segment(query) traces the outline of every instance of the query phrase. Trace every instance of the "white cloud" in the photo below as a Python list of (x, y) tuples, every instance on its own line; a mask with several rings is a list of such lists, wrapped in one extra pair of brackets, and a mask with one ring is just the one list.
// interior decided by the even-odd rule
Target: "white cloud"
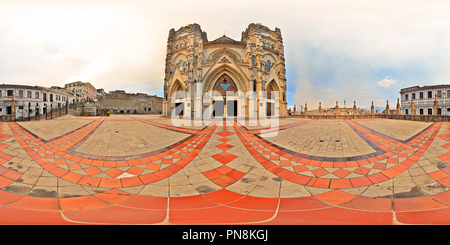
[(381, 87), (388, 88), (390, 87), (390, 85), (394, 84), (398, 81), (396, 80), (391, 78), (391, 76), (386, 76), (385, 78), (380, 81), (377, 81), (377, 85)]
[(326, 89), (323, 91), (328, 92), (334, 91), (331, 89)]

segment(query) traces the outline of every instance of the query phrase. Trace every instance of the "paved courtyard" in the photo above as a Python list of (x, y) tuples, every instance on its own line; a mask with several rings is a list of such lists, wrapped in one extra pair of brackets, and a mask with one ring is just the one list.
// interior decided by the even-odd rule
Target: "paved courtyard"
[(68, 115), (53, 120), (0, 123), (0, 224), (450, 224), (450, 123), (406, 121), (385, 119), (337, 120), (314, 120), (290, 118), (280, 119), (277, 136), (267, 134), (272, 130), (264, 122), (253, 124), (249, 122), (204, 122), (200, 125), (173, 125), (170, 119), (154, 115), (112, 115), (108, 117), (95, 117), (79, 118)]

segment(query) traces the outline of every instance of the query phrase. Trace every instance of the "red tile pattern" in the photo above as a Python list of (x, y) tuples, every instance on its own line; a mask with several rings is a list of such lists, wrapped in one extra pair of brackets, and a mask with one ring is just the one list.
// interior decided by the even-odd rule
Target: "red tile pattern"
[[(63, 152), (50, 146), (24, 130), (15, 123), (9, 123), (12, 132), (28, 155), (41, 166), (48, 171), (56, 176), (68, 181), (82, 185), (115, 188), (136, 186), (155, 182), (174, 174), (188, 164), (198, 153), (205, 145), (215, 128), (214, 125), (201, 131), (195, 131), (195, 136), (171, 149), (149, 157), (145, 157), (138, 159), (132, 159), (124, 161), (108, 160), (104, 161), (87, 159)], [(76, 131), (66, 136), (79, 135), (71, 142), (77, 142), (89, 133), (85, 128), (80, 129), (83, 133)], [(133, 166), (126, 172), (136, 176), (124, 178), (115, 179), (125, 172), (116, 167), (126, 167)], [(75, 173), (70, 171), (82, 169), (78, 163), (93, 166), (85, 169), (85, 174)], [(21, 176), (18, 174), (14, 174), (12, 170), (4, 174), (10, 179), (14, 180)], [(112, 178), (91, 176), (102, 173), (104, 173)], [(93, 123), (91, 129), (100, 124), (104, 119), (97, 119), (98, 123)], [(107, 171), (101, 171), (98, 167), (111, 167)], [(155, 170), (154, 172), (143, 174), (144, 169)], [(69, 170), (62, 169), (61, 164), (66, 164)], [(69, 160), (76, 163), (67, 164)], [(54, 158), (54, 163), (49, 160)], [(186, 152), (181, 155), (181, 151)], [(177, 161), (173, 161), (174, 156)], [(67, 146), (72, 145), (70, 142)]]
[(222, 123), (215, 123), (218, 124), (223, 124), (218, 126), (217, 126), (215, 134), (223, 137), (218, 139), (218, 144), (214, 146), (222, 151), (222, 152), (216, 154), (211, 156), (214, 159), (219, 162), (223, 165), (214, 169), (204, 172), (203, 173), (206, 177), (216, 184), (223, 188), (224, 188), (234, 183), (245, 175), (245, 173), (225, 165), (239, 157), (226, 151), (234, 147), (235, 146), (225, 143), (232, 139), (227, 138), (227, 137), (235, 134), (232, 126), (230, 127), (226, 125), (228, 124), (224, 122)]
[[(300, 156), (304, 154), (296, 153), (291, 154), (280, 150), (276, 147), (267, 143), (241, 126), (235, 128), (235, 129), (243, 143), (256, 160), (268, 170), (282, 178), (298, 184), (322, 188), (337, 188), (341, 189), (365, 186), (375, 184), (393, 178), (409, 168), (413, 163), (419, 159), (431, 143), (439, 131), (442, 123), (435, 123), (406, 144), (390, 139), (380, 134), (373, 133), (360, 127), (353, 123), (348, 124), (376, 145), (387, 152), (376, 157), (354, 161), (346, 162), (312, 161), (308, 159)], [(406, 149), (412, 149), (414, 153), (400, 163), (398, 161), (398, 153)], [(339, 172), (332, 173), (339, 178), (327, 178), (321, 177), (329, 174), (328, 168), (340, 168)], [(355, 167), (360, 166), (352, 172), (361, 176), (345, 180), (351, 171), (344, 169), (347, 167)], [(307, 166), (312, 166), (319, 167), (309, 171), (316, 177), (313, 177), (302, 174), (306, 170)], [(270, 160), (273, 155), (278, 155), (284, 159), (283, 164)], [(385, 159), (394, 166), (386, 170), (386, 164), (377, 162)], [(375, 169), (383, 169), (383, 171), (373, 174), (368, 174), (372, 168)], [(294, 162), (297, 164), (293, 171), (286, 168), (286, 166), (291, 166)], [(370, 164), (370, 162), (375, 162), (371, 168), (363, 167)], [(412, 145), (418, 146), (413, 148)], [(299, 172), (293, 172), (299, 170)]]
[[(18, 180), (23, 174), (4, 166), (15, 157), (4, 152), (10, 146), (2, 142), (14, 136), (29, 157), (41, 167), (57, 177), (81, 185), (110, 188), (106, 191), (84, 196), (57, 198), (46, 198), (15, 194), (4, 189), (0, 190), (0, 224), (7, 224), (286, 224), (450, 224), (450, 192), (446, 191), (429, 196), (406, 198), (372, 198), (349, 193), (342, 189), (368, 186), (391, 179), (410, 168), (424, 153), (436, 137), (449, 142), (441, 146), (446, 150), (450, 150), (450, 123), (435, 123), (423, 132), (406, 142), (388, 138), (350, 121), (349, 125), (386, 153), (380, 155), (352, 161), (311, 160), (301, 154), (293, 154), (282, 151), (258, 137), (263, 130), (248, 130), (240, 125), (226, 126), (211, 125), (201, 130), (193, 130), (168, 126), (147, 120), (135, 119), (156, 126), (193, 135), (189, 139), (172, 148), (150, 156), (125, 159), (93, 159), (64, 152), (90, 134), (104, 119), (99, 119), (62, 137), (46, 142), (31, 134), (15, 123), (0, 123), (0, 188), (6, 187)], [(238, 145), (230, 136), (236, 136), (256, 161), (272, 173), (285, 180), (305, 186), (334, 189), (319, 194), (294, 198), (268, 198), (245, 195), (225, 189), (239, 180), (246, 174), (227, 165), (240, 156), (229, 152)], [(211, 157), (221, 165), (203, 173), (209, 180), (224, 188), (209, 193), (183, 197), (156, 197), (130, 193), (117, 188), (139, 186), (162, 180), (181, 170), (195, 158), (214, 134), (220, 137), (213, 147), (222, 151)], [(450, 166), (429, 173), (430, 177), (445, 186), (450, 187)], [(450, 153), (446, 152), (436, 157), (446, 163), (450, 163)], [(301, 125), (309, 121), (280, 126), (280, 130)], [(436, 136), (443, 125), (447, 133)], [(8, 126), (13, 135), (3, 133)], [(134, 177), (116, 178), (124, 174)], [(102, 174), (110, 177), (95, 177)], [(130, 167), (124, 171), (119, 167)], [(301, 173), (311, 172), (310, 176)], [(371, 175), (372, 170), (378, 171)]]

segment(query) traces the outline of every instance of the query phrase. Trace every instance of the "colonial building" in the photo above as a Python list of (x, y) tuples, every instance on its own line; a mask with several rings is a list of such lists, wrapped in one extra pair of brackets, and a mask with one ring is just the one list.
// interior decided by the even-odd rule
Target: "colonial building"
[(65, 107), (67, 103), (74, 103), (77, 98), (73, 95), (60, 90), (47, 88), (38, 86), (32, 86), (9, 84), (0, 85), (0, 116), (13, 116), (17, 119), (25, 117), (33, 117), (50, 113), (52, 109)]
[(64, 85), (64, 88), (77, 94), (78, 96), (78, 102), (84, 103), (87, 102), (93, 102), (95, 98), (96, 99), (97, 95), (97, 91), (95, 87), (90, 83), (88, 82), (84, 83), (80, 81), (75, 82), (69, 83)]
[(109, 110), (113, 114), (131, 114), (135, 113), (144, 114), (162, 114), (162, 100), (164, 99), (155, 95), (148, 95), (144, 93), (127, 93), (123, 90), (117, 90), (115, 91), (111, 91), (107, 94), (104, 94), (103, 98), (96, 102), (97, 109), (99, 115), (101, 109), (105, 109)]
[[(241, 35), (241, 40), (235, 40), (225, 35), (212, 41), (208, 40), (206, 32), (203, 32), (199, 24), (192, 24), (176, 30), (170, 29), (167, 45), (165, 69), (164, 90), (163, 115), (169, 116), (173, 114), (194, 117), (202, 117), (207, 114), (213, 117), (239, 117), (274, 116), (287, 116), (285, 64), (283, 40), (279, 27), (272, 30), (260, 24), (250, 24)], [(266, 92), (267, 96), (261, 95), (260, 91)]]
[(416, 86), (412, 87), (404, 88), (400, 90), (401, 100), (401, 113), (409, 115), (450, 115), (450, 85), (434, 85), (430, 86)]

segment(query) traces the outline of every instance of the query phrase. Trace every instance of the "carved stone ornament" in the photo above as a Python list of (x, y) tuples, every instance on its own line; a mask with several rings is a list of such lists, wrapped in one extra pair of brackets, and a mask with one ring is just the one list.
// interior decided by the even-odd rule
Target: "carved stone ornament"
[(224, 57), (218, 62), (221, 63), (232, 63), (225, 57)]

